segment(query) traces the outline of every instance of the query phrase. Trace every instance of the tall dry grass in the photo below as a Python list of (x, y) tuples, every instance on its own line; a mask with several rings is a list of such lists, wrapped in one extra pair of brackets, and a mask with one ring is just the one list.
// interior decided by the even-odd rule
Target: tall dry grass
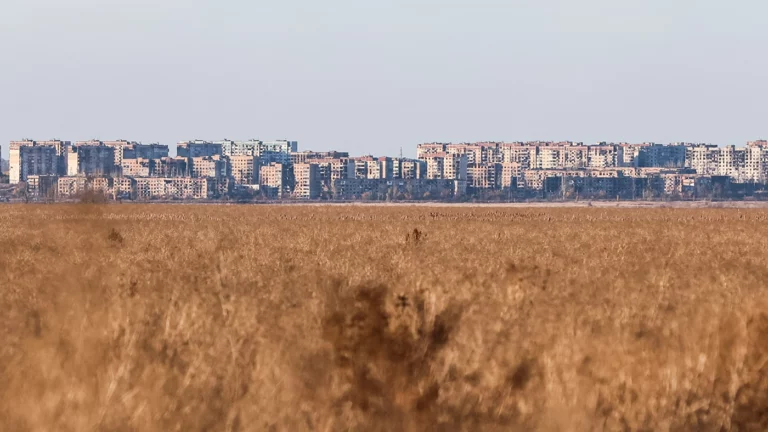
[(0, 217), (0, 429), (12, 431), (489, 430), (725, 430), (768, 430), (768, 212), (757, 210), (655, 210), (372, 207), (53, 205), (1, 207)]

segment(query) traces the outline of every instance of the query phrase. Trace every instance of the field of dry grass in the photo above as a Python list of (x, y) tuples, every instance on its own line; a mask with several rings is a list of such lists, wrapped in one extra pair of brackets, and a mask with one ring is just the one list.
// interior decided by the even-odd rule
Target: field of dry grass
[(551, 431), (634, 430), (767, 430), (768, 418), (768, 211), (756, 209), (451, 208), (386, 207), (50, 205), (0, 207), (0, 431), (65, 431), (528, 430)]

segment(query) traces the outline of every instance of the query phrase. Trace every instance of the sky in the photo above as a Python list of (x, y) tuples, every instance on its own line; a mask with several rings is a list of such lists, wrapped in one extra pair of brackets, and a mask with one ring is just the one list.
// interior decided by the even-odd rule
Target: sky
[(1, 0), (0, 5), (0, 144), (6, 159), (10, 139), (123, 139), (170, 144), (189, 139), (297, 139), (300, 150), (338, 150), (361, 154), (413, 156), (418, 142), (548, 140), (654, 142), (688, 141), (743, 145), (748, 140), (768, 137), (768, 29), (765, 24), (768, 2), (759, 0), (401, 0)]

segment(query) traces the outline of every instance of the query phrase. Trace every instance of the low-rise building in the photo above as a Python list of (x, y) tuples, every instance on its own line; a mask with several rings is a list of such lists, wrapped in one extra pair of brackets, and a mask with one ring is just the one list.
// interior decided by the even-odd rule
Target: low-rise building
[(216, 180), (211, 178), (173, 177), (174, 178), (151, 177), (145, 178), (135, 178), (133, 187), (135, 198), (144, 200), (159, 199), (208, 199), (215, 198), (218, 193)]
[(410, 200), (433, 199), (447, 199), (462, 195), (466, 190), (466, 181), (433, 179), (351, 179), (340, 179), (334, 182), (332, 191), (334, 199), (348, 200), (353, 199), (367, 199), (380, 200), (391, 199)]
[(26, 181), (27, 191), (30, 196), (38, 198), (46, 198), (55, 196), (58, 186), (58, 176), (54, 175), (33, 175), (28, 177)]
[(115, 180), (111, 177), (96, 177), (74, 176), (66, 176), (64, 177), (59, 177), (57, 183), (57, 193), (59, 198), (72, 198), (87, 192), (100, 193), (111, 197), (114, 193)]

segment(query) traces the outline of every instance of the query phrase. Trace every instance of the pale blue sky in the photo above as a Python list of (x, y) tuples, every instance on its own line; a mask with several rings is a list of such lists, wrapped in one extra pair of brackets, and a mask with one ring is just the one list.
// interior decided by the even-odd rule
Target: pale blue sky
[(363, 154), (415, 154), (415, 144), (427, 141), (566, 139), (585, 141), (702, 141), (733, 145), (768, 135), (768, 2), (761, 0), (470, 0), (273, 0), (1, 0), (0, 5), (0, 140), (5, 158), (9, 140), (27, 137), (38, 139), (130, 139), (171, 144), (184, 139), (252, 138), (298, 140), (301, 149), (337, 149)]

